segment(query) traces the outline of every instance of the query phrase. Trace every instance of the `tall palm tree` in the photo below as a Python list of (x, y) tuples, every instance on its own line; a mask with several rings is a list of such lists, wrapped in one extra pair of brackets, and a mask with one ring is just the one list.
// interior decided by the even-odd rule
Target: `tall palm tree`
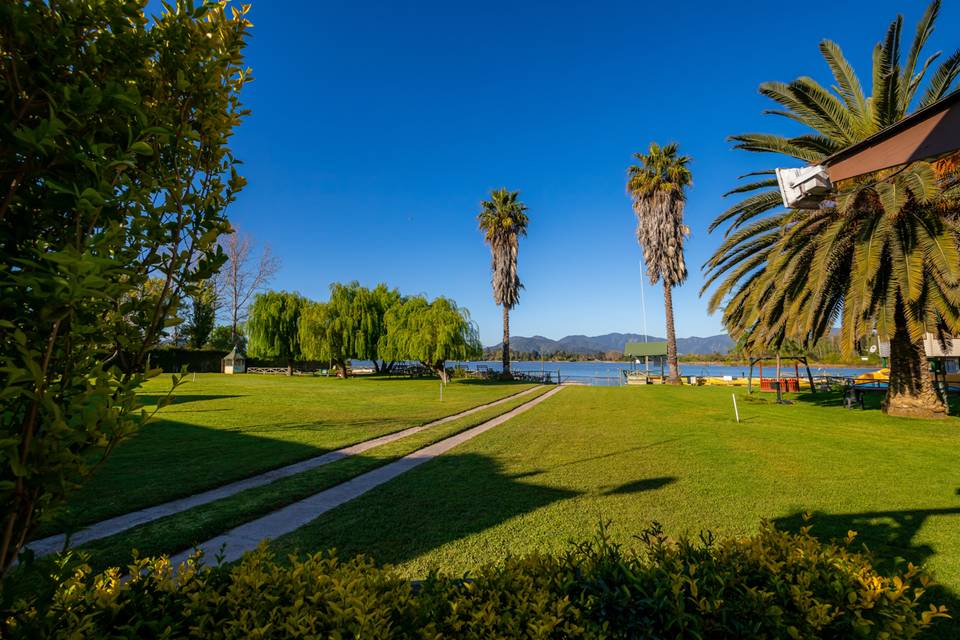
[(505, 377), (510, 377), (509, 312), (518, 303), (520, 291), (523, 287), (517, 272), (519, 238), (526, 235), (528, 223), (527, 208), (519, 199), (519, 192), (503, 188), (491, 191), (490, 200), (481, 201), (481, 210), (478, 216), (479, 227), (492, 252), (492, 284), (494, 301), (503, 308), (502, 369)]
[(652, 142), (647, 153), (635, 153), (634, 157), (640, 164), (628, 167), (627, 191), (633, 201), (633, 208), (637, 218), (637, 236), (650, 282), (655, 285), (661, 279), (663, 284), (666, 319), (667, 351), (669, 370), (668, 383), (680, 384), (672, 301), (672, 288), (683, 283), (687, 276), (683, 250), (683, 239), (691, 233), (683, 221), (686, 188), (692, 185), (692, 174), (688, 167), (690, 157), (678, 155), (678, 146), (672, 143), (662, 147)]
[[(709, 230), (728, 224), (723, 242), (704, 267), (708, 277), (701, 293), (716, 284), (708, 309), (724, 308), (723, 319), (730, 334), (756, 349), (776, 348), (788, 338), (810, 346), (831, 331), (839, 318), (842, 346), (849, 353), (875, 330), (891, 343), (891, 375), (884, 407), (888, 414), (942, 416), (946, 408), (934, 389), (922, 342), (925, 331), (947, 337), (960, 331), (960, 229), (957, 206), (958, 188), (938, 172), (937, 163), (919, 162), (834, 186), (835, 194), (815, 211), (784, 210), (772, 169), (751, 174), (757, 177), (726, 194), (751, 194), (718, 216)], [(767, 133), (732, 136), (735, 148), (778, 155), (813, 164), (900, 121), (914, 109), (930, 105), (949, 93), (960, 71), (960, 49), (939, 64), (918, 99), (918, 92), (939, 52), (922, 60), (921, 52), (934, 27), (941, 3), (934, 0), (923, 15), (905, 61), (901, 59), (902, 16), (895, 19), (873, 53), (872, 94), (866, 97), (860, 81), (837, 44), (825, 39), (819, 47), (835, 79), (832, 92), (806, 76), (789, 83), (767, 82), (759, 90), (781, 107), (767, 112), (805, 125), (811, 131), (791, 138)]]

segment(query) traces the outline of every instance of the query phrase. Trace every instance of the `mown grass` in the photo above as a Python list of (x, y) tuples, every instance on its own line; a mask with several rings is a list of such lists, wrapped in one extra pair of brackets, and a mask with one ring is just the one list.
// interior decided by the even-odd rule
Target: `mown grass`
[(878, 411), (845, 410), (837, 397), (802, 397), (792, 406), (748, 399), (738, 392), (742, 424), (734, 422), (730, 389), (646, 387), (642, 388), (571, 388), (515, 419), (321, 517), (309, 525), (273, 543), (278, 554), (334, 547), (344, 554), (365, 553), (382, 562), (396, 564), (410, 578), (425, 576), (432, 568), (460, 574), (509, 554), (563, 550), (569, 541), (590, 538), (601, 521), (611, 521), (609, 531), (615, 540), (626, 544), (651, 521), (659, 521), (670, 535), (695, 534), (706, 528), (726, 535), (754, 532), (764, 517), (789, 530), (802, 526), (804, 512), (812, 512), (813, 533), (823, 538), (843, 538), (850, 529), (881, 558), (881, 566), (900, 561), (921, 563), (952, 592), (960, 592), (960, 418), (929, 422), (885, 417)]
[(424, 447), (471, 428), (532, 400), (554, 388), (545, 386), (519, 397), (510, 399), (502, 404), (417, 433), (348, 458), (210, 503), (136, 527), (120, 534), (88, 543), (79, 549), (90, 556), (89, 564), (97, 570), (113, 566), (125, 566), (131, 559), (131, 550), (136, 549), (141, 556), (171, 554), (189, 548), (225, 531), (379, 467)]
[[(188, 495), (362, 441), (438, 419), (521, 391), (533, 385), (498, 382), (454, 381), (446, 387), (441, 401), (438, 381), (361, 377), (341, 381), (336, 378), (201, 374), (178, 389), (174, 403), (160, 410), (158, 417), (129, 440), (121, 444), (85, 486), (73, 496), (55, 518), (37, 532), (36, 537), (80, 527), (113, 516)], [(149, 381), (142, 390), (148, 407), (169, 390), (168, 376)]]

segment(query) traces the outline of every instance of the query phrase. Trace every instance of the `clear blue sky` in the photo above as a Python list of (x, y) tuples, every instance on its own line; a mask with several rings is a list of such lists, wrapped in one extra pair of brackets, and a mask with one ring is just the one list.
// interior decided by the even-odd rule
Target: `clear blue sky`
[[(821, 38), (838, 40), (868, 86), (870, 51), (896, 13), (905, 12), (909, 37), (926, 2), (867, 1), (804, 5), (764, 2), (480, 2), (307, 2), (254, 0), (250, 17), (255, 26), (247, 57), (256, 77), (243, 96), (252, 113), (234, 140), (250, 183), (230, 212), (236, 225), (272, 246), (284, 263), (272, 286), (323, 300), (331, 281), (385, 282), (407, 293), (449, 296), (470, 310), (486, 345), (499, 342), (502, 320), (489, 291), (489, 255), (474, 222), (480, 200), (495, 186), (519, 190), (530, 209), (529, 235), (520, 246), (520, 275), (527, 288), (512, 315), (512, 334), (557, 337), (576, 333), (641, 332), (640, 256), (623, 178), (632, 153), (654, 141), (676, 141), (693, 159), (694, 184), (685, 214), (693, 235), (686, 248), (691, 277), (674, 295), (678, 336), (721, 333), (720, 317), (708, 315), (698, 292), (703, 279), (699, 268), (720, 240), (705, 229), (740, 174), (769, 165), (769, 160), (729, 149), (727, 135), (756, 130), (784, 130), (785, 123), (760, 112), (769, 105), (755, 92), (759, 82), (811, 75), (825, 82), (827, 70), (816, 48)], [(930, 51), (960, 46), (960, 2), (946, 2)], [(649, 333), (663, 336), (662, 291), (645, 285)]]

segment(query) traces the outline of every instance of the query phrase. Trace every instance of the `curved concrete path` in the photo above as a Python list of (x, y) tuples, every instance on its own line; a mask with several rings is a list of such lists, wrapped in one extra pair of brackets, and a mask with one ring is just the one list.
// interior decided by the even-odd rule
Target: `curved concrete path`
[[(539, 385), (505, 397), (434, 421), (420, 426), (410, 428), (365, 441), (318, 456), (237, 481), (203, 492), (111, 518), (89, 526), (73, 534), (70, 538), (71, 547), (76, 547), (91, 541), (117, 534), (134, 527), (208, 503), (234, 495), (245, 490), (269, 484), (277, 480), (298, 474), (364, 452), (368, 450), (409, 436), (427, 429), (441, 425), (505, 403), (541, 389), (544, 385)], [(38, 557), (61, 551), (67, 539), (63, 533), (31, 542), (26, 547), (32, 550)]]
[[(497, 426), (530, 409), (561, 391), (563, 386), (558, 387), (504, 414), (458, 434), (414, 452), (394, 462), (378, 468), (238, 527), (198, 545), (194, 549), (202, 549), (208, 560), (220, 555), (228, 562), (236, 560), (245, 553), (254, 549), (264, 539), (276, 538), (300, 528), (325, 513), (408, 471)], [(171, 557), (171, 564), (176, 568), (190, 557), (195, 550), (187, 550)]]

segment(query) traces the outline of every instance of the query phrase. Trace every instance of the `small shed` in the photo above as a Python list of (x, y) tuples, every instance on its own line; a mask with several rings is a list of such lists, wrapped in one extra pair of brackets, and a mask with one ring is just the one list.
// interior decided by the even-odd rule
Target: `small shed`
[(245, 357), (237, 351), (236, 346), (222, 359), (223, 371), (226, 374), (245, 373)]
[(659, 365), (661, 376), (663, 376), (667, 352), (667, 344), (664, 340), (655, 342), (628, 342), (624, 349), (624, 355), (634, 359), (635, 364), (640, 364), (642, 360), (644, 370), (648, 372), (652, 359), (655, 366)]

